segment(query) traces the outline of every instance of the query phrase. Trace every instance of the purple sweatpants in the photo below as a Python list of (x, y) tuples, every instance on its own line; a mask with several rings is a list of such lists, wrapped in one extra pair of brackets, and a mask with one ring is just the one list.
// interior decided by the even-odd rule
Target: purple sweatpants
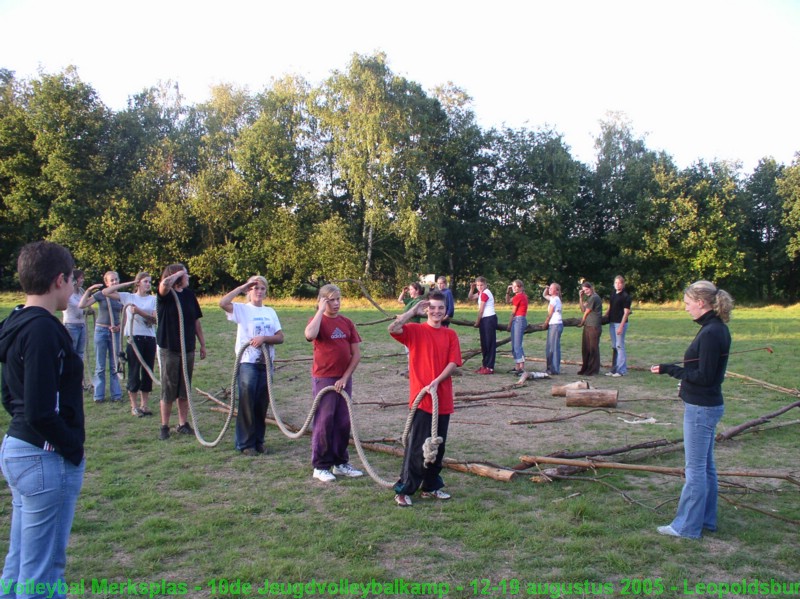
[[(348, 445), (351, 427), (350, 418), (346, 400), (339, 394), (331, 390), (322, 397), (315, 415), (312, 430), (312, 463), (314, 468), (321, 469), (329, 469), (336, 465), (340, 465), (349, 462)], [(324, 378), (312, 377), (312, 392), (314, 397), (325, 387), (333, 385), (339, 378), (329, 377)], [(344, 389), (348, 394), (352, 394), (352, 378), (351, 377)]]

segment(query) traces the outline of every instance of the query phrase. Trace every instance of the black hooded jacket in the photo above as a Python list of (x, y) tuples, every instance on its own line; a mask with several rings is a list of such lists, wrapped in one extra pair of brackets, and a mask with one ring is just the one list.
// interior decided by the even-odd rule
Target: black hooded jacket
[(43, 308), (18, 306), (0, 325), (0, 360), (2, 364), (2, 404), (12, 418), (6, 434), (46, 450), (55, 451), (74, 464), (79, 465), (83, 459), (85, 435), (82, 388), (83, 364), (72, 348), (72, 340), (60, 321)]

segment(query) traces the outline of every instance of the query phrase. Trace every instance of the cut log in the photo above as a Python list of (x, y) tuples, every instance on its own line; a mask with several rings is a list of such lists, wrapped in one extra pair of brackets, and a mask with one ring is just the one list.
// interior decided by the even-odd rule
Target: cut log
[(590, 389), (588, 381), (582, 380), (571, 383), (563, 385), (553, 385), (551, 388), (551, 395), (556, 396), (565, 397), (567, 394), (567, 390), (572, 389)]
[(566, 407), (609, 407), (613, 408), (617, 406), (619, 390), (587, 389), (568, 389), (566, 393)]

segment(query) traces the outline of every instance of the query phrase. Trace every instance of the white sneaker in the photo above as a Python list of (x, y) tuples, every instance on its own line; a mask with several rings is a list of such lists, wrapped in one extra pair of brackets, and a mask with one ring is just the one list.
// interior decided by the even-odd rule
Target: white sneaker
[(354, 478), (363, 476), (363, 472), (354, 468), (349, 463), (345, 463), (340, 465), (334, 466), (332, 469), (333, 474), (348, 477)]
[(610, 371), (609, 371), (605, 373), (605, 376), (614, 376), (615, 374), (614, 372)]
[(671, 525), (667, 525), (665, 526), (661, 526), (657, 527), (657, 532), (662, 535), (669, 536), (678, 537), (682, 536), (678, 532), (673, 529)]
[(332, 474), (330, 470), (326, 469), (317, 469), (315, 468), (313, 472), (313, 478), (314, 478), (323, 482), (331, 482), (336, 480), (336, 477)]
[(617, 378), (624, 376), (624, 375), (618, 372), (614, 372), (616, 373), (612, 373), (610, 376)]
[(434, 491), (429, 492), (425, 491), (421, 492), (421, 498), (432, 498), (442, 500), (447, 500), (451, 498), (451, 495), (439, 489)]

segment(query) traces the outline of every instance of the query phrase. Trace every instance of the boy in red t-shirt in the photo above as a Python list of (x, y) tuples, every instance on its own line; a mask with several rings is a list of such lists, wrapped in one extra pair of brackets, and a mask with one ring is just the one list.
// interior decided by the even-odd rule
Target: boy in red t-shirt
[[(432, 420), (432, 397), (428, 392), (415, 411), (407, 441), (401, 475), (394, 487), (396, 504), (401, 507), (412, 506), (411, 496), (421, 487), (423, 498), (449, 499), (450, 495), (440, 489), (445, 485), (440, 475), (444, 454), (450, 415), (454, 412), (453, 391), (451, 373), (462, 364), (460, 345), (457, 334), (449, 328), (441, 325), (446, 313), (445, 298), (441, 292), (435, 291), (430, 294), (428, 301), (422, 301), (412, 309), (398, 316), (388, 329), (391, 336), (409, 349), (409, 407), (422, 390), (435, 390), (439, 399), (438, 434), (444, 441), (439, 445), (435, 463), (425, 466), (422, 448), (426, 438), (430, 437)], [(427, 322), (420, 324), (408, 322), (415, 316), (425, 316), (427, 309)]]
[(313, 477), (322, 482), (336, 481), (336, 476), (359, 477), (364, 473), (350, 466), (348, 448), (351, 426), (347, 402), (340, 393), (342, 389), (352, 396), (352, 374), (360, 360), (360, 337), (353, 322), (339, 313), (341, 302), (341, 291), (336, 285), (328, 284), (320, 288), (318, 309), (305, 328), (305, 338), (313, 344), (312, 391), (314, 398), (324, 387), (333, 386), (336, 390), (325, 393), (321, 399), (315, 415), (312, 433), (312, 463), (314, 468)]

